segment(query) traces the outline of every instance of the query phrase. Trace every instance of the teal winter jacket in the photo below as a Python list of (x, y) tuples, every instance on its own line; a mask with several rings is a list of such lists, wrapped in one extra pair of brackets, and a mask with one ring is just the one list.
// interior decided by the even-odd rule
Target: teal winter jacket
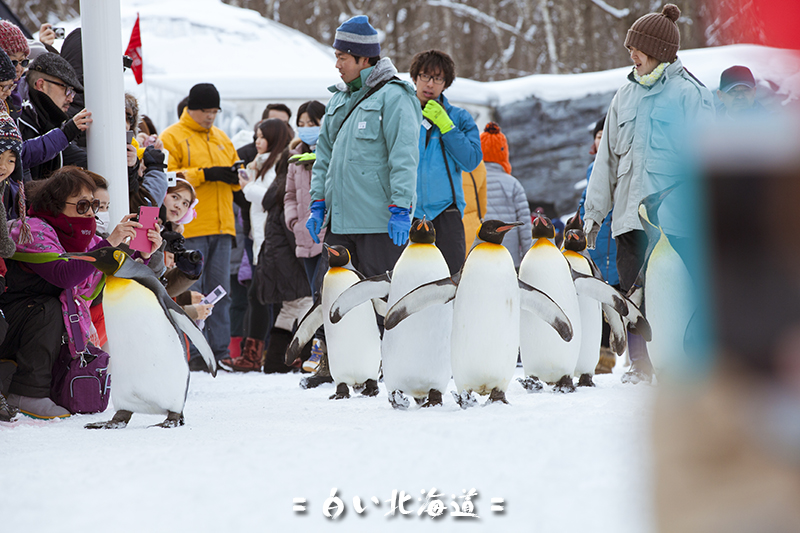
[[(418, 157), (418, 142), (422, 117), (418, 99), (412, 86), (407, 82), (391, 79), (398, 72), (388, 58), (382, 58), (375, 66), (361, 71), (362, 88), (351, 93), (347, 85), (341, 83), (329, 88), (334, 94), (326, 107), (326, 112), (316, 150), (317, 157), (311, 179), (311, 201), (326, 200), (325, 227), (330, 221), (331, 229), (335, 234), (363, 234), (386, 233), (390, 215), (389, 205), (411, 208), (414, 202)], [(391, 80), (359, 105), (343, 124), (348, 113), (372, 87), (385, 80)]]
[[(424, 120), (420, 130), (419, 147), (420, 158), (418, 166), (416, 194), (417, 198), (414, 213), (414, 217), (432, 220), (455, 202), (462, 216), (466, 205), (461, 180), (461, 172), (472, 172), (481, 163), (482, 155), (479, 131), (471, 115), (464, 109), (451, 105), (442, 94), (439, 101), (454, 124), (454, 128), (442, 135), (438, 127)], [(447, 167), (442, 152), (443, 143), (447, 157)], [(452, 183), (452, 188), (448, 172), (448, 168)]]

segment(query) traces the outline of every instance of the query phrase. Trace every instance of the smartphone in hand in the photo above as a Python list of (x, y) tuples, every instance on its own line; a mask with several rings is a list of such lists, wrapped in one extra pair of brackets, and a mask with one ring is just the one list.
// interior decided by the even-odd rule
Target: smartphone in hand
[(154, 206), (141, 206), (139, 209), (138, 222), (144, 227), (135, 229), (136, 235), (129, 244), (129, 248), (145, 253), (149, 253), (152, 249), (152, 244), (147, 235), (148, 229), (155, 229), (156, 221), (158, 216), (159, 208)]

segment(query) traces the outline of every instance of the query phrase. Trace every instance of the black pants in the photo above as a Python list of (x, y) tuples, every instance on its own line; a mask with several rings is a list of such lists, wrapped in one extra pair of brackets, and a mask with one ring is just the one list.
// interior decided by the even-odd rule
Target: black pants
[(65, 329), (60, 299), (50, 296), (36, 296), (29, 299), (16, 301), (2, 307), (8, 323), (8, 331), (5, 339), (0, 347), (2, 357), (16, 362), (17, 368), (11, 381), (9, 392), (23, 396), (40, 398), (49, 397), (52, 377), (52, 367), (59, 354)]
[[(394, 244), (388, 233), (368, 234), (335, 234), (329, 229), (323, 241), (330, 246), (341, 245), (348, 249), (353, 267), (366, 277), (371, 277), (392, 270), (404, 248)], [(325, 270), (327, 270), (327, 254), (323, 253), (325, 264)]]
[(452, 205), (441, 213), (432, 221), (436, 232), (436, 245), (442, 253), (452, 276), (460, 270), (465, 260), (466, 252), (465, 233), (461, 213), (455, 205)]

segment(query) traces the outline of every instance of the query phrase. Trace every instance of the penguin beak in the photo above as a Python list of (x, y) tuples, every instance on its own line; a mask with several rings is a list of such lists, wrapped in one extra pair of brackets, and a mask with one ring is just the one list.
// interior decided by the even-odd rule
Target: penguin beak
[(59, 259), (68, 260), (72, 259), (76, 259), (88, 262), (96, 262), (95, 258), (91, 256), (74, 253), (65, 253), (60, 255), (59, 254)]
[(524, 224), (521, 222), (515, 222), (502, 226), (499, 227), (495, 230), (499, 233), (504, 233), (518, 226), (522, 226)]

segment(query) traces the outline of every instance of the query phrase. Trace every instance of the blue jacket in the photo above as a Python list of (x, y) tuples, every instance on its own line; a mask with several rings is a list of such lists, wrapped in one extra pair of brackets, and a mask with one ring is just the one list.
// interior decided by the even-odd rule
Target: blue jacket
[[(442, 94), (439, 100), (453, 122), (455, 127), (442, 136), (438, 127), (424, 119), (420, 130), (416, 193), (417, 201), (414, 212), (414, 217), (432, 220), (455, 202), (462, 216), (466, 205), (460, 178), (462, 172), (471, 172), (480, 165), (482, 154), (479, 131), (471, 115), (464, 109), (451, 105)], [(443, 142), (447, 159), (446, 167), (441, 146)]]
[[(592, 259), (596, 264), (602, 275), (604, 280), (611, 285), (619, 285), (619, 278), (616, 266), (616, 243), (611, 233), (611, 226), (612, 216), (610, 213), (603, 221), (601, 227), (597, 236), (595, 249), (588, 250)], [(586, 197), (586, 189), (584, 189), (579, 205), (581, 218), (585, 218), (585, 210), (584, 205)], [(590, 179), (594, 163), (592, 161), (587, 170), (587, 181)]]

